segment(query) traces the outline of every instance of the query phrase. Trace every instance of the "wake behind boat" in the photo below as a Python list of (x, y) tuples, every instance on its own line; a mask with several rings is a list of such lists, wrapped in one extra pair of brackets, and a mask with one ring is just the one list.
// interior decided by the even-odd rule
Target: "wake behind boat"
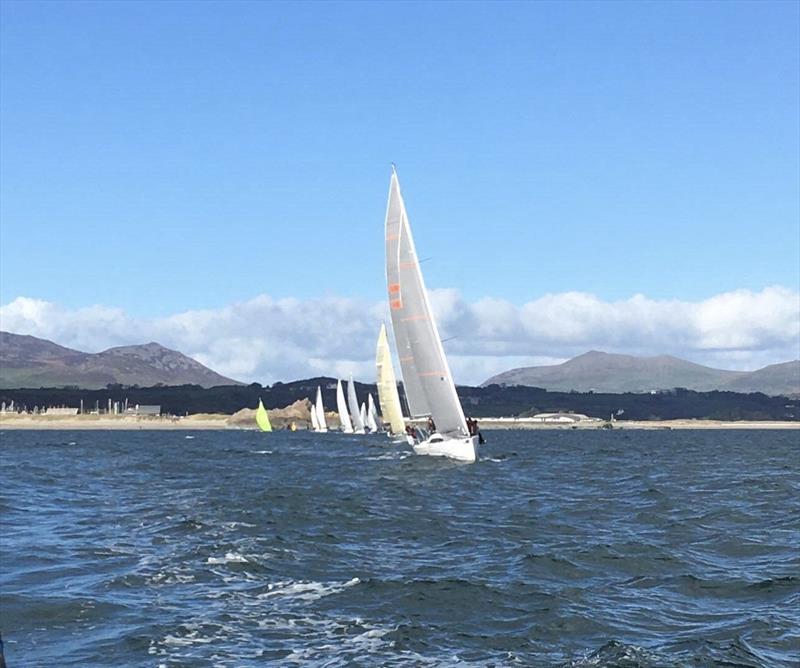
[(393, 166), (385, 221), (386, 271), (391, 318), (411, 418), (429, 417), (430, 433), (424, 438), (408, 435), (415, 453), (441, 456), (471, 462), (476, 461), (479, 437), (470, 433), (452, 378), (430, 305), (401, 193), (396, 171)]

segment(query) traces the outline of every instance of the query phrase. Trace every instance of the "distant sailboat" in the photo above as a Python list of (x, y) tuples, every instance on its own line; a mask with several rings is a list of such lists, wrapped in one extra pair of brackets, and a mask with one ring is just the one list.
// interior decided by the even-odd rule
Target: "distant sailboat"
[(259, 397), (259, 403), (255, 415), (256, 423), (262, 432), (272, 432), (272, 428), (267, 411), (264, 406), (261, 399)]
[(354, 433), (359, 434), (365, 434), (365, 427), (364, 422), (361, 418), (361, 415), (356, 394), (354, 382), (351, 375), (348, 385), (347, 397), (349, 410), (353, 425)]
[(385, 225), (387, 287), (393, 328), (411, 417), (429, 416), (433, 423), (432, 433), (423, 439), (413, 439), (412, 446), (416, 453), (441, 456), (472, 462), (476, 460), (479, 436), (470, 434), (449, 368), (429, 302), (396, 172), (393, 167), (391, 178)]
[(359, 412), (360, 422), (364, 425), (365, 431), (372, 431), (368, 425), (366, 407), (366, 405), (363, 401), (360, 406)]
[(310, 407), (310, 417), (312, 428), (312, 430), (316, 432), (319, 431), (319, 423), (317, 417), (316, 411), (316, 407), (313, 402)]
[(368, 396), (368, 399), (366, 413), (366, 424), (370, 431), (370, 432), (375, 433), (381, 431), (379, 423), (380, 421), (378, 417), (373, 398), (371, 392)]
[(384, 422), (388, 422), (392, 435), (405, 435), (405, 422), (403, 418), (400, 400), (385, 325), (382, 323), (378, 338), (376, 356), (378, 397)]
[(327, 425), (320, 386), (318, 386), (317, 390), (315, 408), (318, 427), (318, 431), (322, 433), (327, 433)]
[(341, 432), (350, 434), (353, 433), (353, 427), (347, 410), (347, 406), (342, 386), (341, 379), (337, 383), (336, 400), (337, 398), (337, 409), (339, 416), (341, 428)]

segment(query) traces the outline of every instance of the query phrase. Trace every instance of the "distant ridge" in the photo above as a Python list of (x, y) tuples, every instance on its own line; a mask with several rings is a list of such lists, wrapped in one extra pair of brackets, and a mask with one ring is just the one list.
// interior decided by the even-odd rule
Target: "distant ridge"
[(761, 392), (765, 394), (790, 396), (800, 394), (800, 360), (771, 365), (752, 372), (724, 370), (701, 365), (668, 355), (645, 357), (590, 351), (558, 365), (528, 367), (513, 369), (494, 376), (483, 382), (484, 387), (492, 384), (534, 386), (552, 391), (605, 392), (615, 393), (632, 392), (647, 392), (681, 387), (698, 391), (726, 390), (738, 392)]
[(243, 384), (217, 373), (193, 359), (177, 351), (171, 350), (153, 342), (145, 344), (111, 348), (99, 353), (87, 353), (64, 347), (50, 341), (31, 336), (0, 332), (0, 388), (29, 388), (75, 386), (87, 389), (103, 388), (110, 384), (149, 386), (158, 384), (171, 385), (195, 384), (204, 387)]

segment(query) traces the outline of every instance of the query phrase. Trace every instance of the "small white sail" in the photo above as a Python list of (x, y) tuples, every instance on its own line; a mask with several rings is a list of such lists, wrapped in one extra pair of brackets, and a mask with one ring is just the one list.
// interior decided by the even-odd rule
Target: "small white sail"
[(317, 419), (316, 410), (316, 406), (312, 403), (310, 407), (310, 417), (312, 428), (315, 432), (319, 430), (319, 424)]
[(395, 374), (385, 325), (381, 324), (376, 350), (377, 383), (378, 397), (383, 420), (388, 423), (393, 434), (405, 434), (405, 428)]
[(359, 415), (361, 423), (370, 431), (373, 430), (369, 429), (367, 419), (366, 405), (363, 401), (360, 406)]
[(318, 427), (318, 431), (325, 433), (327, 432), (327, 426), (322, 398), (321, 388), (318, 385), (315, 405)]
[(364, 423), (361, 417), (356, 394), (354, 382), (351, 376), (349, 381), (347, 395), (348, 401), (348, 405), (353, 425), (354, 433), (361, 434), (365, 434), (365, 428)]
[(374, 433), (380, 431), (379, 426), (379, 420), (371, 392), (368, 397), (366, 416), (366, 423), (370, 431)]
[(353, 433), (353, 427), (347, 409), (347, 407), (343, 390), (341, 380), (337, 380), (337, 391), (336, 395), (337, 401), (337, 410), (339, 415), (341, 430), (344, 433)]

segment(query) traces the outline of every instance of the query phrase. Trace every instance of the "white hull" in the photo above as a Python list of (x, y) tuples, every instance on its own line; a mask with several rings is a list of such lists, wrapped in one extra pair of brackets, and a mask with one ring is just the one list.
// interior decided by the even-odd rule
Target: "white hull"
[(422, 455), (441, 456), (467, 462), (475, 462), (477, 458), (479, 436), (474, 436), (456, 439), (450, 438), (445, 438), (438, 434), (432, 434), (428, 439), (419, 443), (413, 443), (412, 446), (415, 453)]

